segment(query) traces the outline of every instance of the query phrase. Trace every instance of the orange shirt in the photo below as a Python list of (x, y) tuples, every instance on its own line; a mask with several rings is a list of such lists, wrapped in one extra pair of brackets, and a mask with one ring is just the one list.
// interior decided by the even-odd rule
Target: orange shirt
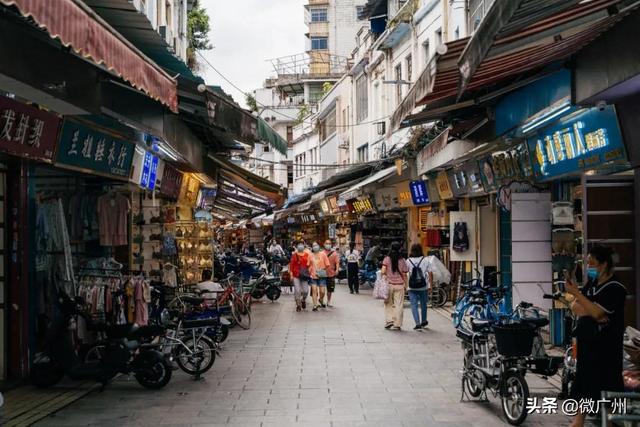
[(340, 266), (340, 258), (337, 251), (333, 250), (326, 250), (324, 251), (328, 258), (330, 266), (327, 269), (327, 277), (334, 277), (336, 276)]
[(327, 270), (328, 275), (328, 270), (330, 266), (329, 260), (327, 256), (324, 251), (320, 251), (320, 252), (312, 254), (310, 258), (310, 274), (313, 279), (318, 279), (317, 270), (323, 269)]

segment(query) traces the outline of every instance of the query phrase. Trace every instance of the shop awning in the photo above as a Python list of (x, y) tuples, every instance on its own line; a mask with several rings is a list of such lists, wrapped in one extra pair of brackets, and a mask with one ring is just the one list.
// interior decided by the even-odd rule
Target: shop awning
[(270, 201), (273, 207), (281, 206), (285, 198), (285, 190), (278, 185), (266, 179), (254, 174), (240, 166), (234, 164), (230, 161), (209, 153), (208, 157), (213, 163), (215, 167), (219, 172), (219, 176), (218, 180), (220, 183), (220, 178), (233, 185), (244, 190), (249, 195), (258, 200), (266, 199)]
[[(438, 59), (432, 89), (417, 105), (430, 104), (442, 100), (459, 98), (465, 93), (487, 88), (557, 61), (568, 58), (608, 29), (638, 6), (639, 1), (611, 0), (595, 0), (587, 2), (567, 1), (561, 4), (565, 7), (560, 8), (557, 2), (546, 2), (542, 0), (524, 0), (515, 12), (504, 11), (501, 4), (506, 2), (494, 2), (486, 21), (471, 39), (465, 39), (447, 44), (447, 53)], [(491, 14), (495, 9), (512, 14), (511, 18), (492, 20)], [(487, 42), (490, 48), (475, 48)], [(480, 30), (487, 28), (486, 33)]]
[(376, 172), (372, 175), (349, 188), (343, 192), (339, 195), (339, 199), (346, 202), (348, 200), (354, 199), (358, 197), (362, 194), (362, 188), (370, 184), (379, 182), (384, 179), (395, 173), (397, 169), (395, 165)]
[(257, 136), (259, 140), (268, 144), (279, 152), (285, 155), (287, 154), (288, 146), (287, 141), (283, 138), (261, 118), (257, 118)]
[(59, 39), (62, 44), (69, 47), (82, 57), (110, 71), (150, 97), (169, 107), (174, 112), (178, 112), (177, 83), (172, 77), (139, 50), (80, 0), (58, 0), (54, 1), (32, 0), (0, 0), (1, 5), (15, 6), (23, 16), (33, 19), (37, 25), (45, 29), (52, 38)]

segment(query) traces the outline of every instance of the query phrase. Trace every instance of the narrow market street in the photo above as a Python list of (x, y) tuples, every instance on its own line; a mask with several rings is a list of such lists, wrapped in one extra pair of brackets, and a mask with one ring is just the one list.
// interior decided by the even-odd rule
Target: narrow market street
[[(371, 298), (368, 289), (358, 295), (350, 295), (345, 285), (338, 285), (334, 308), (311, 312), (295, 313), (292, 295), (284, 295), (276, 303), (255, 303), (253, 325), (249, 331), (233, 329), (220, 356), (202, 381), (196, 382), (180, 371), (174, 371), (174, 377), (168, 386), (157, 392), (145, 390), (135, 381), (121, 378), (101, 392), (94, 392), (36, 425), (41, 426), (115, 426), (186, 425), (287, 426), (431, 426), (452, 427), (457, 426), (490, 427), (504, 424), (498, 399), (490, 398), (490, 403), (460, 402), (460, 382), (461, 350), (450, 321), (442, 311), (430, 311), (429, 328), (420, 332), (413, 331), (410, 310), (405, 306), (403, 331), (384, 330), (382, 303)], [(530, 415), (524, 426), (551, 426), (568, 425), (569, 421), (558, 415)], [(533, 395), (555, 396), (558, 391), (541, 379), (531, 376), (527, 378)]]

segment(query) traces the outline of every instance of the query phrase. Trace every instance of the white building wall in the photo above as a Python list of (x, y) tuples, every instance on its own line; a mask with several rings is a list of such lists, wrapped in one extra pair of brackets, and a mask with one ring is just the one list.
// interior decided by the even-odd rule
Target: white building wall
[(366, 0), (332, 0), (328, 9), (329, 31), (329, 49), (331, 54), (345, 57), (349, 57), (356, 44), (355, 36), (359, 29), (363, 27), (368, 27), (369, 23), (365, 20), (361, 21), (357, 20), (357, 6), (362, 6), (366, 4)]
[(145, 14), (151, 25), (157, 32), (164, 35), (167, 44), (179, 59), (186, 62), (188, 42), (187, 36), (188, 0), (148, 0), (144, 2), (141, 0), (133, 0), (134, 7), (138, 10)]

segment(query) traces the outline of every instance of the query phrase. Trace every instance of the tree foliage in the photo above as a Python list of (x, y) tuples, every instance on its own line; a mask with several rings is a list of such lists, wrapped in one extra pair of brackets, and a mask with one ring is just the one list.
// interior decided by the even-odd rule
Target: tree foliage
[(246, 92), (245, 97), (245, 101), (250, 111), (254, 112), (258, 112), (258, 106), (257, 102), (255, 98), (252, 94)]
[(187, 58), (188, 66), (195, 71), (197, 69), (196, 52), (200, 50), (208, 50), (212, 48), (209, 38), (210, 26), (210, 18), (205, 9), (196, 1), (193, 6), (188, 15), (187, 30), (188, 41)]

